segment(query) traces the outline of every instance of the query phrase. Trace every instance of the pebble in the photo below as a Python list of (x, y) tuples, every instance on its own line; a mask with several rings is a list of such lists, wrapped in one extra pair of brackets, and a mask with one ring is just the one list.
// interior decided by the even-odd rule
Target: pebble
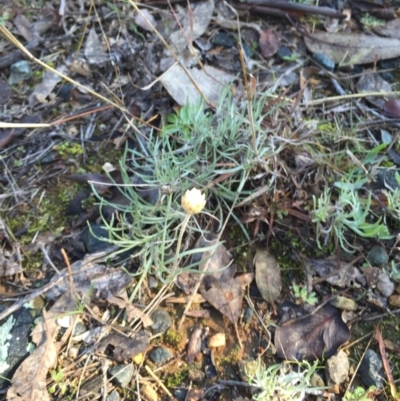
[(353, 300), (349, 298), (342, 296), (337, 296), (332, 299), (330, 303), (336, 307), (341, 310), (354, 311), (358, 308), (357, 303)]
[(334, 386), (339, 385), (345, 381), (348, 376), (349, 368), (350, 366), (348, 358), (344, 351), (339, 351), (337, 354), (329, 358), (326, 363), (325, 370), (326, 375), (329, 386)]
[(109, 393), (106, 399), (106, 401), (119, 401), (120, 399), (119, 393), (115, 390), (114, 390), (110, 393)]
[(223, 46), (228, 48), (232, 48), (235, 44), (235, 42), (234, 37), (226, 33), (223, 32), (219, 32), (211, 38), (210, 42), (215, 46)]
[(381, 360), (379, 356), (374, 350), (368, 349), (365, 354), (360, 366), (359, 372), (363, 382), (367, 387), (374, 386), (378, 389), (382, 389), (384, 384), (384, 375)]
[(32, 74), (32, 70), (28, 62), (24, 60), (15, 63), (10, 66), (10, 74), (9, 81), (8, 81), (10, 85), (14, 85), (18, 84), (23, 81), (25, 81), (31, 78)]
[(226, 338), (225, 333), (217, 333), (209, 338), (208, 342), (208, 346), (211, 348), (221, 347), (226, 345)]
[(154, 334), (156, 334), (164, 332), (170, 328), (172, 324), (172, 321), (170, 316), (166, 311), (162, 309), (159, 309), (155, 311), (150, 316), (153, 322), (153, 323), (150, 327)]
[(149, 352), (149, 356), (152, 361), (157, 365), (159, 366), (163, 365), (174, 356), (173, 355), (172, 353), (168, 348), (164, 347), (158, 347)]
[(246, 324), (250, 323), (253, 317), (254, 312), (254, 308), (249, 306), (250, 307), (247, 307), (243, 317), (243, 322)]
[(88, 330), (83, 322), (77, 322), (74, 329), (73, 334), (75, 336), (82, 334)]
[(133, 377), (134, 371), (133, 365), (132, 364), (126, 365), (121, 364), (111, 367), (108, 371), (109, 376), (113, 377), (113, 382), (114, 380), (115, 384), (123, 388), (124, 388), (128, 387)]
[(335, 67), (335, 65), (334, 61), (324, 54), (322, 53), (314, 53), (312, 57), (313, 60), (317, 63), (324, 68), (329, 71), (334, 71)]
[(379, 189), (393, 189), (400, 188), (400, 184), (397, 182), (396, 178), (396, 174), (400, 173), (400, 169), (392, 169), (378, 168), (376, 174), (376, 182)]
[(285, 46), (281, 46), (276, 53), (279, 59), (283, 61), (288, 61), (288, 59), (290, 59), (292, 55), (292, 53), (291, 49)]
[(388, 261), (388, 255), (386, 251), (383, 247), (376, 245), (375, 244), (370, 250), (367, 255), (367, 259), (370, 264), (375, 267), (380, 267), (387, 263)]

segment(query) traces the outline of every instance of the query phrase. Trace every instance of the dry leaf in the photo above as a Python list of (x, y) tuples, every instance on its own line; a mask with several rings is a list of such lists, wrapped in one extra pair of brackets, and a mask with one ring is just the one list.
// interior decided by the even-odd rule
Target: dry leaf
[(201, 289), (201, 293), (206, 300), (215, 308), (224, 315), (236, 326), (242, 307), (243, 295), (243, 291), (239, 280), (231, 278), (226, 281), (221, 280), (219, 281), (212, 276), (207, 276), (208, 284)]
[(280, 43), (279, 38), (276, 32), (272, 30), (266, 29), (261, 32), (259, 40), (259, 44), (262, 55), (267, 58), (272, 56), (278, 51)]
[(87, 60), (90, 63), (88, 64), (100, 66), (107, 62), (109, 58), (107, 54), (103, 49), (101, 43), (97, 34), (94, 28), (91, 28), (88, 35), (85, 45), (84, 53)]
[(256, 254), (254, 259), (254, 263), (256, 271), (255, 277), (257, 286), (263, 298), (268, 302), (274, 302), (279, 296), (281, 292), (282, 288), (281, 274), (280, 269), (276, 260), (269, 252), (265, 250), (257, 249)]
[(136, 307), (131, 303), (115, 296), (111, 296), (106, 300), (111, 303), (118, 306), (122, 309), (126, 309), (128, 323), (135, 319), (140, 318), (144, 326), (144, 327), (148, 327), (152, 325), (154, 323), (153, 322), (149, 316), (143, 313), (143, 311)]
[(97, 346), (97, 351), (105, 353), (107, 348), (111, 345), (113, 348), (113, 356), (116, 361), (121, 362), (128, 360), (133, 357), (140, 353), (145, 352), (149, 344), (150, 334), (149, 332), (143, 330), (132, 333), (132, 338), (117, 332), (114, 332), (109, 335), (101, 340)]
[[(127, 287), (133, 278), (120, 267), (114, 268), (92, 262), (96, 259), (96, 254), (85, 255), (83, 260), (75, 262), (70, 266), (73, 273), (73, 280), (76, 292), (84, 294), (91, 294), (91, 299), (105, 299), (118, 293), (123, 289)], [(46, 295), (51, 299), (56, 299), (62, 294), (69, 289), (70, 281), (66, 273), (66, 268), (61, 271), (65, 276), (63, 280), (48, 291)], [(60, 276), (54, 276), (51, 281), (57, 281)]]
[(371, 63), (381, 60), (392, 59), (400, 56), (400, 40), (398, 39), (381, 37), (364, 34), (348, 34), (340, 33), (318, 32), (320, 33), (308, 34), (304, 39), (308, 50), (313, 53), (322, 53), (331, 58), (336, 63), (362, 64)]
[(77, 298), (71, 294), (71, 291), (67, 291), (59, 298), (49, 310), (46, 314), (47, 318), (45, 323), (44, 318), (36, 325), (31, 334), (32, 341), (38, 346), (43, 343), (47, 336), (47, 331), (49, 327), (53, 333), (57, 333), (60, 327), (57, 325), (56, 320), (72, 311), (76, 310), (77, 306)]
[(275, 333), (275, 338), (274, 342), (277, 350), (277, 355), (281, 358), (300, 361), (304, 359), (313, 360), (323, 357), (328, 358), (334, 354), (341, 345), (348, 341), (350, 336), (350, 332), (346, 324), (342, 321), (340, 311), (332, 305), (327, 304), (322, 307), (314, 309), (311, 313), (305, 309), (303, 305), (296, 305), (288, 301), (283, 307), (287, 309), (284, 314)]
[(170, 39), (171, 45), (175, 51), (179, 53), (185, 49), (190, 44), (204, 33), (209, 25), (214, 11), (214, 0), (209, 0), (193, 5), (192, 3), (188, 11), (180, 21), (178, 30), (174, 32), (170, 35)]
[[(35, 349), (31, 355), (26, 359), (22, 363), (14, 374), (11, 387), (7, 393), (7, 401), (45, 401), (50, 400), (46, 385), (46, 377), (50, 368), (54, 367), (57, 362), (57, 350), (54, 341), (55, 332), (51, 326), (46, 324), (46, 338), (45, 342)], [(47, 315), (44, 309), (43, 314), (46, 323), (47, 321)]]
[(190, 74), (192, 79), (190, 79), (183, 68), (177, 64), (173, 64), (160, 78), (160, 80), (170, 95), (179, 105), (183, 106), (189, 104), (197, 104), (201, 101), (202, 96), (192, 81), (193, 80), (209, 102), (218, 103), (220, 93), (223, 87), (234, 80), (235, 76), (224, 71), (208, 65), (205, 65), (203, 69), (194, 68), (185, 70)]

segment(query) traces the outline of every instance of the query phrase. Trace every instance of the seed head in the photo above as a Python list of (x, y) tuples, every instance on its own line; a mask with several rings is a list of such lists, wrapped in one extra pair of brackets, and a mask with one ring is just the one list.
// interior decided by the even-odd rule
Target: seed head
[(190, 189), (192, 190), (187, 190), (185, 194), (182, 198), (181, 204), (184, 210), (189, 214), (197, 214), (201, 212), (205, 206), (206, 202), (205, 195), (201, 193), (201, 191), (195, 188)]

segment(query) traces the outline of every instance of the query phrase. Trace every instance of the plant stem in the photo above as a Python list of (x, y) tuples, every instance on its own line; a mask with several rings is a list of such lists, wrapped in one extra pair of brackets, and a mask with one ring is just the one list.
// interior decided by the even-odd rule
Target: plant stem
[(186, 229), (188, 223), (192, 215), (188, 213), (187, 213), (182, 223), (182, 227), (181, 227), (180, 231), (176, 248), (175, 256), (173, 264), (170, 275), (171, 281), (172, 282), (175, 276), (176, 270), (177, 270), (180, 259), (179, 254), (180, 256), (180, 249), (184, 233)]

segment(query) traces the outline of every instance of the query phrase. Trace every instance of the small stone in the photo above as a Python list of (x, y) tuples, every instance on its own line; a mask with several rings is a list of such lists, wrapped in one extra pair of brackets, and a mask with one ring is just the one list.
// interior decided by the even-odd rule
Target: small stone
[(389, 275), (384, 271), (382, 271), (377, 280), (377, 285), (376, 283), (377, 288), (384, 297), (388, 297), (392, 295), (394, 293), (395, 287), (394, 283), (390, 280)]
[(384, 375), (382, 366), (382, 362), (378, 354), (372, 350), (368, 349), (365, 354), (360, 366), (359, 372), (362, 380), (367, 387), (374, 386), (378, 389), (382, 389), (384, 384)]
[(337, 354), (329, 358), (326, 363), (325, 370), (329, 386), (334, 386), (339, 385), (345, 381), (348, 376), (349, 368), (350, 364), (347, 356), (344, 351), (339, 351)]
[(215, 35), (214, 35), (210, 41), (214, 46), (223, 46), (228, 48), (232, 48), (235, 44), (235, 42), (234, 37), (230, 35), (223, 32), (220, 32)]
[(376, 245), (371, 248), (367, 255), (367, 259), (370, 264), (375, 267), (380, 267), (388, 262), (388, 255), (386, 251), (383, 247)]
[(95, 253), (103, 250), (108, 246), (112, 244), (106, 240), (109, 236), (108, 230), (103, 226), (96, 224), (91, 224), (90, 227), (86, 227), (82, 232), (81, 237), (82, 235), (82, 240), (85, 246), (88, 253)]
[(329, 58), (329, 57), (322, 53), (314, 53), (312, 57), (313, 60), (317, 63), (324, 68), (329, 71), (334, 71), (335, 65), (334, 61)]
[(157, 347), (152, 350), (149, 354), (150, 359), (157, 365), (163, 365), (174, 356), (173, 355), (172, 353), (168, 348), (164, 347)]
[(75, 346), (71, 346), (68, 350), (68, 356), (73, 359), (74, 359), (78, 356), (79, 352), (79, 347)]
[(225, 333), (217, 333), (209, 338), (208, 342), (208, 346), (211, 348), (221, 347), (226, 345), (226, 340)]
[(323, 379), (319, 373), (315, 373), (311, 376), (310, 380), (311, 386), (314, 387), (318, 387), (322, 388), (327, 386), (326, 385)]
[(291, 49), (285, 46), (281, 46), (276, 53), (279, 59), (283, 61), (287, 61), (292, 57), (292, 53)]
[(253, 317), (254, 312), (254, 308), (249, 306), (250, 307), (247, 307), (243, 317), (243, 322), (246, 324), (250, 323)]
[(153, 323), (150, 327), (151, 330), (156, 334), (164, 332), (172, 325), (171, 317), (169, 315), (166, 311), (162, 309), (159, 309), (155, 311), (150, 316), (153, 322)]
[(124, 388), (128, 387), (133, 377), (134, 371), (133, 364), (128, 364), (130, 365), (118, 365), (111, 367), (108, 371), (109, 376), (111, 376), (116, 385), (120, 386), (120, 387)]
[(114, 390), (110, 393), (109, 393), (106, 399), (106, 401), (119, 401), (120, 399), (119, 393), (115, 390)]
[(87, 329), (84, 323), (80, 322), (77, 322), (74, 329), (73, 334), (75, 336), (77, 336), (84, 333)]
[(11, 65), (10, 70), (9, 84), (11, 85), (15, 85), (21, 83), (19, 82), (25, 81), (31, 78), (32, 74), (32, 70), (28, 62), (24, 60), (15, 63)]
[(337, 296), (332, 299), (330, 303), (336, 307), (341, 310), (351, 311), (355, 311), (358, 307), (356, 302), (353, 300), (349, 298), (342, 296)]
[(400, 188), (400, 184), (397, 182), (396, 175), (400, 173), (400, 169), (394, 169), (378, 168), (376, 172), (376, 179), (377, 187), (380, 189), (386, 189), (395, 190), (396, 188)]

